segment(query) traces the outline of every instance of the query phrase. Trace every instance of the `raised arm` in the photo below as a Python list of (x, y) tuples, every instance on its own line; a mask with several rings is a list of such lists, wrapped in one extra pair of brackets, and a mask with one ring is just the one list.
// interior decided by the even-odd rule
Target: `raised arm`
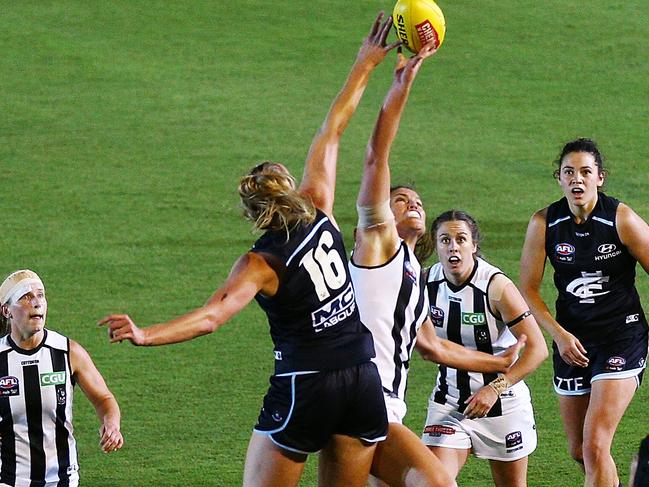
[(538, 324), (550, 334), (557, 345), (561, 356), (565, 362), (573, 365), (585, 367), (589, 364), (585, 349), (576, 337), (568, 332), (555, 320), (541, 295), (541, 285), (546, 261), (545, 240), (546, 208), (534, 214), (529, 223), (521, 256), (520, 279), (521, 293), (529, 306)]
[(306, 159), (303, 178), (299, 188), (300, 192), (310, 196), (315, 206), (331, 217), (334, 199), (338, 150), (340, 139), (359, 103), (369, 80), (370, 75), (376, 66), (382, 62), (388, 52), (400, 43), (394, 43), (386, 46), (386, 40), (392, 25), (391, 17), (382, 23), (383, 13), (380, 13), (374, 22), (369, 35), (365, 38), (349, 75), (343, 87), (334, 100), (322, 125), (315, 136)]
[(483, 373), (506, 372), (516, 359), (519, 351), (524, 345), (527, 339), (524, 335), (520, 337), (517, 343), (511, 347), (503, 354), (498, 356), (472, 350), (448, 340), (437, 337), (432, 322), (428, 318), (417, 333), (416, 348), (423, 359), (458, 369)]
[(647, 273), (649, 273), (649, 225), (629, 207), (624, 204), (619, 204), (616, 215), (618, 232), (622, 242)]
[(491, 308), (500, 315), (503, 321), (508, 324), (512, 333), (518, 338), (526, 335), (527, 339), (525, 348), (518, 360), (504, 374), (500, 374), (497, 380), (481, 388), (467, 400), (467, 407), (464, 414), (470, 417), (481, 417), (485, 416), (497, 400), (500, 394), (538, 368), (548, 355), (547, 344), (533, 316), (529, 311), (527, 304), (516, 287), (510, 279), (501, 274), (494, 277), (488, 288), (488, 295)]
[(389, 159), (390, 149), (398, 131), (402, 114), (415, 78), (423, 60), (433, 55), (435, 51), (432, 42), (423, 47), (419, 53), (408, 59), (399, 52), (393, 82), (385, 98), (366, 151), (361, 184), (357, 201), (357, 207), (359, 214), (359, 223), (356, 235), (356, 247), (354, 253), (355, 263), (362, 265), (377, 265), (383, 263), (393, 255), (399, 237), (389, 205), (390, 193), (390, 180)]
[(116, 399), (108, 388), (103, 378), (95, 366), (89, 355), (83, 347), (74, 341), (70, 340), (70, 359), (73, 376), (83, 392), (87, 397), (94, 407), (101, 424), (99, 431), (100, 439), (100, 445), (103, 451), (107, 453), (121, 448), (123, 444), (123, 439), (120, 429), (121, 414)]
[(112, 314), (99, 321), (99, 325), (105, 325), (109, 327), (111, 343), (128, 340), (135, 345), (147, 346), (171, 344), (186, 341), (215, 331), (229, 319), (245, 307), (258, 292), (272, 296), (277, 290), (279, 281), (276, 273), (261, 255), (249, 251), (238, 259), (225, 282), (203, 306), (175, 319), (144, 328), (137, 327), (128, 315)]

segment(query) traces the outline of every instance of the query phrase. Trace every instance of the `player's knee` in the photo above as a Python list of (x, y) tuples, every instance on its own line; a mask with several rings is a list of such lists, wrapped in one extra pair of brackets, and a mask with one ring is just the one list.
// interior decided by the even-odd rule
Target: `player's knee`
[(596, 441), (594, 438), (589, 441), (585, 441), (582, 448), (583, 461), (589, 463), (599, 463), (601, 459), (610, 456), (609, 445), (606, 441)]
[(404, 477), (403, 485), (406, 487), (454, 487), (458, 486), (448, 473), (444, 471), (437, 471), (434, 475), (429, 472), (422, 471), (415, 468), (410, 468), (407, 472)]

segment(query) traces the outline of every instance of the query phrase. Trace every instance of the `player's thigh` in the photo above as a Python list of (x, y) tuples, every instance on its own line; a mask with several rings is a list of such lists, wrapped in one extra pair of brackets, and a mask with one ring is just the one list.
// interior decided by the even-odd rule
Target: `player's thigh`
[(559, 407), (563, 425), (571, 451), (581, 448), (583, 441), (583, 436), (584, 424), (590, 400), (590, 394), (582, 395), (559, 395)]
[(366, 484), (375, 450), (377, 444), (366, 442), (357, 437), (336, 434), (332, 436), (328, 443), (319, 455), (318, 482), (321, 487), (362, 487)]
[(635, 377), (621, 379), (606, 379), (593, 381), (590, 401), (584, 425), (584, 443), (591, 442), (610, 444), (618, 425), (637, 389), (637, 381)]
[(307, 456), (303, 454), (294, 453), (277, 446), (271, 439), (269, 435), (254, 432), (249, 443), (245, 462), (243, 487), (292, 487), (297, 485), (302, 474)]
[(454, 479), (456, 478), (466, 462), (471, 453), (471, 449), (446, 447), (432, 446), (428, 446), (429, 449), (439, 461), (448, 474)]
[(416, 486), (437, 487), (454, 485), (451, 475), (447, 473), (443, 465), (411, 430), (399, 423), (389, 423), (387, 439), (379, 443), (375, 452), (371, 471), (372, 475), (379, 478), (391, 487), (412, 487)]
[(509, 462), (491, 460), (490, 465), (494, 482), (497, 487), (527, 487), (527, 480), (528, 456)]

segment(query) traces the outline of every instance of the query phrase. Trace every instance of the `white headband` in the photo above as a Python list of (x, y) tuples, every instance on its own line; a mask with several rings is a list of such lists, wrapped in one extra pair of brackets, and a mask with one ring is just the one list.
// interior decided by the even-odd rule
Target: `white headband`
[(23, 271), (18, 271), (9, 276), (2, 284), (0, 287), (0, 304), (4, 305), (10, 301), (18, 299), (30, 291), (35, 287), (44, 289), (43, 283), (37, 274), (32, 271), (25, 270)]

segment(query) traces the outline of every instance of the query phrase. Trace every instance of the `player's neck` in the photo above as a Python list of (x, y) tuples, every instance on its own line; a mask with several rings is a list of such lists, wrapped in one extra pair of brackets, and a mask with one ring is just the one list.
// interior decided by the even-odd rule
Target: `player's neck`
[(15, 344), (19, 347), (24, 350), (32, 350), (36, 348), (41, 344), (44, 337), (44, 330), (42, 329), (36, 332), (28, 334), (20, 333), (18, 331), (12, 330), (11, 337)]

